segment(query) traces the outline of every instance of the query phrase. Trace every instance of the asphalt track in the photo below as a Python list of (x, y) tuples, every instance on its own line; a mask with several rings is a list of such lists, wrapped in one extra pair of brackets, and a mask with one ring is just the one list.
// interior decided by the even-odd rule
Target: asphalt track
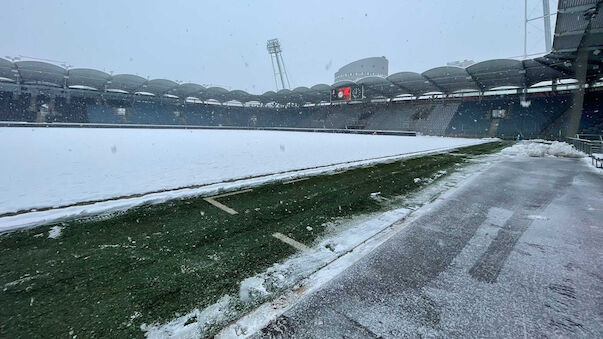
[(254, 337), (313, 338), (391, 338), (424, 336), (451, 337), (603, 337), (603, 175), (593, 172), (582, 160), (559, 158), (512, 158), (497, 163), (424, 213), (396, 235), (275, 320)]

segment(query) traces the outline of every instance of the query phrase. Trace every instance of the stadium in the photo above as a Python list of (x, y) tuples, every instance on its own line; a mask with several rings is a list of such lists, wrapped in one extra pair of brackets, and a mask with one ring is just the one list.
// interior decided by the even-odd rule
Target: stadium
[(0, 337), (282, 338), (381, 337), (603, 337), (603, 258), (600, 245), (603, 238), (603, 60), (603, 3), (599, 0), (559, 0), (551, 47), (543, 56), (484, 60), (464, 67), (447, 65), (416, 72), (391, 68), (386, 57), (368, 57), (342, 66), (334, 75), (335, 82), (290, 88), (278, 39), (267, 41), (277, 90), (261, 93), (131, 74), (114, 74), (91, 68), (73, 68), (49, 61), (0, 58), (0, 273)]
[[(590, 20), (569, 14), (558, 16), (552, 52), (540, 58), (522, 60), (506, 59), (486, 60), (465, 68), (450, 66), (437, 67), (420, 73), (398, 71), (386, 77), (369, 75), (355, 81), (343, 80), (330, 85), (324, 84), (271, 91), (256, 95), (239, 90), (229, 90), (219, 87), (206, 87), (192, 83), (178, 83), (165, 79), (147, 79), (131, 74), (110, 75), (95, 69), (65, 69), (56, 65), (39, 61), (10, 61), (0, 58), (0, 120), (21, 122), (209, 126), (260, 128), (309, 128), (414, 131), (425, 135), (514, 138), (518, 136), (555, 138), (600, 132), (603, 125), (598, 110), (601, 98), (600, 36), (597, 16)], [(332, 102), (331, 90), (359, 85), (363, 91), (362, 97), (344, 102)], [(370, 58), (345, 66), (335, 75), (358, 67), (363, 63), (375, 65), (383, 58)], [(584, 67), (575, 67), (579, 49), (587, 61)], [(569, 124), (580, 113), (579, 125)]]

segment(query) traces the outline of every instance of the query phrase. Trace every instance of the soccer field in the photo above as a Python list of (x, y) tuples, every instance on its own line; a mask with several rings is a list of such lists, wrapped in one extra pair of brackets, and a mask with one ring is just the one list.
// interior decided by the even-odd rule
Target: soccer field
[[(161, 329), (160, 325), (180, 317), (183, 325), (201, 322), (204, 308), (219, 302), (228, 310), (227, 315), (212, 323), (199, 323), (195, 329), (204, 335), (213, 333), (227, 322), (276, 295), (297, 276), (286, 270), (258, 283), (248, 279), (296, 253), (321, 250), (330, 255), (323, 258), (327, 262), (353, 246), (328, 240), (354, 218), (406, 207), (400, 199), (446, 176), (481, 155), (494, 152), (505, 146), (501, 142), (492, 142), (445, 153), (383, 163), (297, 180), (266, 184), (224, 196), (191, 198), (144, 206), (113, 215), (78, 220), (10, 233), (0, 238), (0, 283), (3, 287), (0, 297), (0, 304), (5, 305), (0, 329), (7, 337), (28, 336), (128, 337), (144, 335), (144, 331)], [(369, 223), (360, 240), (387, 226), (386, 220)], [(310, 273), (316, 266), (309, 266), (304, 273)]]
[[(0, 156), (4, 164), (0, 168), (0, 218), (34, 209), (39, 211), (78, 204), (97, 202), (118, 197), (129, 198), (136, 195), (138, 204), (145, 202), (147, 193), (171, 191), (170, 199), (179, 196), (171, 190), (189, 187), (197, 187), (245, 178), (256, 178), (256, 184), (262, 182), (261, 176), (277, 173), (292, 175), (304, 169), (313, 169), (312, 175), (328, 170), (326, 166), (337, 164), (339, 168), (356, 165), (361, 161), (382, 161), (387, 157), (408, 155), (423, 152), (473, 145), (485, 142), (479, 139), (363, 135), (295, 132), (231, 130), (192, 130), (69, 128), (0, 128)], [(1, 222), (0, 231), (20, 223), (15, 218)], [(83, 209), (71, 211), (71, 215), (83, 213)]]

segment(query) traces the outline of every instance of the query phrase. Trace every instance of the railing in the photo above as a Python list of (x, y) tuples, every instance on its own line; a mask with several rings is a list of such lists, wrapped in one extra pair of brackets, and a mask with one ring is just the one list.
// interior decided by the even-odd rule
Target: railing
[(598, 154), (602, 153), (603, 145), (603, 135), (587, 134), (577, 134), (575, 138), (567, 138), (567, 142), (572, 145), (578, 150), (582, 151), (590, 156), (594, 153)]

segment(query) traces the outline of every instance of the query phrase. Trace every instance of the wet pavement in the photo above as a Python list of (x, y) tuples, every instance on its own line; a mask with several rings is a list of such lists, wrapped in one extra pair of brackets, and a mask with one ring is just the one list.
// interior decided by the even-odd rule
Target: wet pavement
[(515, 158), (501, 161), (437, 203), (392, 238), (264, 328), (256, 337), (330, 338), (391, 338), (424, 336), (447, 337), (603, 337), (603, 176), (592, 171), (581, 160), (560, 158)]

